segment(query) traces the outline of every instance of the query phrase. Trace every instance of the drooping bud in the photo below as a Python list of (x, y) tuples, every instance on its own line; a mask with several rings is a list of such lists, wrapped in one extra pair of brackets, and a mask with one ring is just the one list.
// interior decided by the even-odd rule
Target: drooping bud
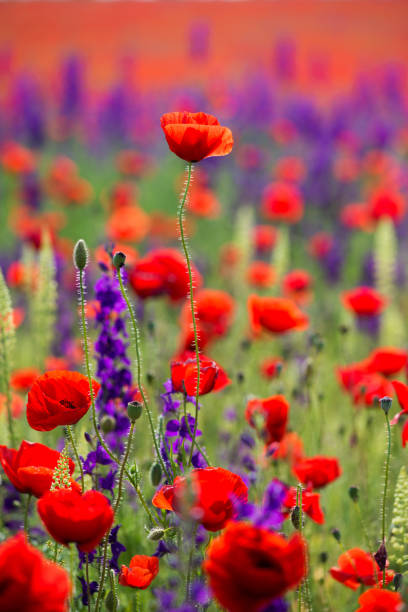
[(143, 406), (140, 402), (136, 401), (133, 401), (128, 403), (127, 407), (127, 411), (129, 419), (132, 421), (139, 419), (142, 414), (142, 410)]
[(161, 463), (156, 462), (152, 464), (150, 471), (150, 478), (151, 484), (155, 487), (159, 485), (162, 477), (162, 470), (160, 464)]
[(392, 398), (387, 396), (384, 396), (379, 400), (381, 407), (385, 414), (388, 414), (392, 404)]
[(387, 557), (387, 552), (384, 541), (382, 541), (382, 542), (376, 553), (374, 554), (374, 558), (376, 561), (381, 571), (385, 569), (388, 556)]
[(341, 540), (341, 533), (339, 529), (337, 528), (332, 528), (331, 531), (332, 536), (336, 539), (337, 542), (340, 542)]
[(115, 429), (116, 423), (114, 418), (108, 415), (104, 415), (106, 416), (103, 416), (100, 422), (100, 425), (103, 432), (105, 434), (112, 432)]
[(105, 607), (108, 612), (114, 612), (117, 610), (119, 602), (117, 597), (116, 596), (113, 592), (114, 591), (109, 591), (105, 599)]
[(291, 521), (295, 529), (299, 530), (301, 525), (301, 515), (300, 508), (299, 506), (295, 506), (292, 511), (291, 514)]
[(82, 271), (87, 267), (88, 263), (88, 250), (85, 242), (83, 239), (79, 239), (74, 247), (73, 254), (73, 259), (74, 265), (78, 270)]
[(403, 575), (400, 573), (396, 573), (394, 576), (393, 580), (393, 584), (395, 589), (395, 591), (399, 591), (401, 588), (403, 580)]
[(359, 501), (359, 488), (356, 486), (350, 486), (348, 491), (349, 493), (349, 495), (352, 501), (356, 503)]
[(119, 251), (114, 254), (112, 261), (113, 265), (117, 270), (121, 268), (125, 265), (126, 257), (126, 256), (123, 252)]
[(151, 529), (147, 536), (149, 540), (156, 541), (157, 541), (163, 538), (165, 534), (165, 530), (163, 528), (157, 527), (152, 529)]

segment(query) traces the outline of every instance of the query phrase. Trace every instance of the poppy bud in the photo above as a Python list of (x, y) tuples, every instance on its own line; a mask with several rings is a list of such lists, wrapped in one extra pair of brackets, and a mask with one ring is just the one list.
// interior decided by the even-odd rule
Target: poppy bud
[(392, 398), (387, 396), (383, 397), (379, 400), (381, 407), (386, 415), (387, 414), (388, 414), (392, 404)]
[(328, 558), (328, 553), (324, 551), (320, 553), (319, 558), (321, 563), (325, 564), (327, 562)]
[(153, 336), (155, 332), (155, 324), (154, 320), (149, 320), (147, 323), (147, 329), (149, 334)]
[(156, 541), (157, 541), (163, 538), (165, 533), (165, 530), (159, 527), (151, 529), (147, 536), (149, 540)]
[(127, 411), (129, 419), (132, 421), (139, 419), (142, 413), (142, 404), (137, 401), (133, 401), (128, 403), (127, 407)]
[(300, 529), (301, 521), (300, 507), (299, 506), (295, 506), (292, 511), (291, 516), (291, 521), (294, 527), (298, 530)]
[(383, 541), (377, 551), (374, 555), (374, 559), (375, 559), (381, 571), (385, 570), (387, 559), (387, 552), (384, 541)]
[(149, 372), (147, 372), (146, 375), (146, 379), (148, 384), (151, 385), (154, 383), (155, 378), (153, 373)]
[(116, 423), (114, 418), (110, 416), (106, 415), (101, 419), (100, 424), (101, 428), (104, 434), (106, 434), (112, 432), (115, 428)]
[(240, 371), (240, 372), (237, 373), (237, 381), (240, 385), (241, 384), (243, 383), (245, 378), (244, 373)]
[(83, 239), (79, 239), (76, 244), (73, 251), (73, 259), (74, 265), (78, 270), (82, 271), (87, 267), (88, 261), (88, 250), (85, 242)]
[(156, 487), (157, 486), (158, 486), (161, 480), (162, 476), (162, 470), (160, 464), (156, 462), (152, 464), (150, 471), (150, 480), (152, 485)]
[(115, 612), (118, 608), (119, 601), (113, 591), (109, 591), (105, 599), (105, 608), (110, 612)]
[(339, 326), (339, 332), (344, 335), (349, 332), (349, 327), (347, 325), (343, 324)]
[(126, 257), (126, 256), (123, 252), (119, 251), (114, 254), (112, 261), (113, 265), (117, 270), (121, 268), (125, 265)]
[(340, 530), (336, 528), (332, 528), (331, 531), (332, 536), (336, 539), (337, 542), (340, 542), (341, 540), (341, 534)]
[(349, 493), (349, 495), (352, 501), (356, 503), (359, 501), (359, 488), (356, 486), (350, 486), (348, 491)]
[(395, 590), (395, 591), (399, 591), (401, 588), (403, 580), (403, 576), (401, 573), (397, 573), (394, 575), (393, 582)]

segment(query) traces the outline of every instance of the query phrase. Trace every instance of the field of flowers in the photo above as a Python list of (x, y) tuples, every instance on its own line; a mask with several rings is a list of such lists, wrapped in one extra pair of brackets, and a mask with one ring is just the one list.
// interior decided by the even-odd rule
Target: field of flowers
[(290, 85), (291, 47), (282, 45), (274, 76), (260, 75), (207, 91), (188, 89), (135, 96), (124, 84), (91, 101), (82, 91), (81, 64), (73, 56), (64, 65), (58, 97), (44, 99), (33, 81), (21, 75), (1, 105), (0, 136), (0, 453), (1, 473), (0, 612), (129, 611), (228, 612), (399, 612), (408, 596), (404, 577), (408, 569), (408, 478), (405, 446), (408, 440), (408, 284), (407, 273), (408, 239), (408, 104), (403, 74), (391, 64), (356, 80), (349, 92), (332, 102), (297, 93)]

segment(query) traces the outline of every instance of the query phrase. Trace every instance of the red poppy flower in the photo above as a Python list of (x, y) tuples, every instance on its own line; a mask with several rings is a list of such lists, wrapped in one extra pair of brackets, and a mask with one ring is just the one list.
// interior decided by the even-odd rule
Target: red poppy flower
[(10, 383), (11, 387), (17, 391), (27, 392), (32, 386), (35, 381), (41, 374), (40, 370), (34, 367), (27, 367), (16, 370), (12, 373), (10, 379)]
[(368, 206), (364, 203), (352, 203), (343, 207), (340, 216), (341, 223), (349, 229), (355, 229), (369, 231), (373, 228), (373, 223)]
[(129, 568), (122, 564), (118, 581), (122, 585), (145, 590), (151, 583), (157, 575), (159, 571), (159, 558), (154, 556), (136, 555), (130, 560)]
[(254, 242), (255, 250), (259, 253), (270, 253), (274, 247), (276, 243), (278, 235), (278, 230), (274, 227), (270, 225), (257, 225), (254, 229)]
[[(19, 418), (23, 412), (25, 407), (24, 401), (20, 395), (13, 393), (11, 399), (11, 413), (14, 418)], [(0, 393), (0, 414), (7, 412), (7, 404), (8, 400), (6, 395)]]
[[(0, 462), (6, 474), (10, 481), (17, 490), (22, 493), (27, 493), (39, 497), (49, 491), (52, 483), (54, 470), (61, 455), (59, 452), (39, 443), (33, 443), (23, 440), (18, 450), (12, 449), (0, 444)], [(69, 459), (69, 470), (71, 475), (73, 474), (75, 465), (71, 459)]]
[(265, 190), (263, 195), (261, 211), (265, 218), (277, 222), (294, 223), (299, 222), (303, 215), (303, 203), (302, 198), (298, 190), (292, 185), (282, 182), (277, 182), (269, 185)]
[(46, 358), (45, 363), (45, 368), (47, 371), (56, 370), (68, 370), (70, 365), (70, 361), (67, 359), (63, 357), (57, 357), (51, 355)]
[(336, 375), (339, 382), (343, 387), (346, 391), (350, 391), (355, 386), (368, 374), (367, 365), (367, 361), (363, 361), (345, 366), (336, 368)]
[[(90, 391), (87, 377), (79, 373), (63, 370), (54, 370), (43, 375), (36, 379), (28, 395), (27, 408), (27, 421), (32, 428), (38, 431), (49, 431), (60, 425), (71, 425), (77, 423), (87, 412), (91, 404)], [(99, 391), (100, 387), (99, 383), (93, 380), (92, 385), (94, 398)]]
[(381, 373), (385, 376), (393, 375), (400, 371), (407, 365), (408, 355), (407, 351), (406, 351), (392, 347), (382, 347), (373, 351), (366, 360), (367, 364), (367, 368), (369, 371)]
[(64, 568), (47, 560), (42, 553), (27, 543), (23, 531), (0, 544), (0, 573), (1, 577), (0, 594), (0, 609), (4, 612), (68, 612), (68, 602), (71, 591), (71, 585), (68, 573)]
[(323, 487), (337, 479), (341, 474), (341, 469), (337, 458), (322, 456), (313, 456), (315, 457), (304, 458), (297, 462), (293, 468), (293, 472), (299, 480), (301, 482), (306, 485), (311, 485), (313, 489)]
[(105, 535), (109, 531), (114, 519), (114, 513), (108, 499), (98, 491), (92, 490), (86, 491), (83, 495), (75, 489), (61, 488), (48, 492), (38, 500), (37, 505), (38, 512), (49, 534), (58, 542), (66, 546), (71, 542), (77, 543), (79, 549), (83, 552), (91, 552), (99, 545)]
[(230, 522), (220, 536), (212, 540), (208, 548), (203, 568), (208, 577), (210, 589), (220, 605), (230, 612), (258, 612), (272, 600), (281, 596), (298, 585), (306, 574), (306, 547), (300, 535), (296, 534), (288, 540), (274, 532), (242, 522)]
[(284, 277), (282, 285), (285, 296), (295, 301), (298, 305), (307, 303), (311, 299), (312, 295), (311, 290), (313, 281), (309, 273), (304, 270), (298, 269), (290, 272)]
[(247, 272), (247, 280), (249, 284), (255, 287), (262, 288), (267, 288), (271, 286), (275, 282), (276, 276), (275, 270), (273, 266), (266, 262), (262, 261), (253, 261), (249, 266)]
[(283, 395), (277, 395), (264, 399), (252, 399), (248, 401), (245, 413), (245, 417), (249, 425), (257, 430), (267, 446), (273, 442), (279, 442), (283, 437), (285, 433), (289, 414), (289, 404)]
[(376, 405), (381, 398), (385, 396), (393, 396), (393, 386), (389, 380), (377, 373), (368, 373), (360, 379), (351, 389), (351, 394), (355, 404), (364, 404), (368, 406)]
[(333, 248), (334, 244), (334, 240), (332, 235), (326, 232), (320, 232), (315, 234), (310, 238), (308, 246), (308, 250), (311, 255), (317, 259), (322, 260), (328, 255)]
[(259, 335), (262, 329), (278, 334), (284, 333), (295, 330), (303, 330), (307, 328), (309, 322), (307, 317), (292, 300), (286, 298), (276, 297), (263, 297), (255, 295), (250, 295), (248, 301), (248, 307), (252, 331), (255, 335)]
[(33, 154), (29, 149), (15, 142), (10, 142), (5, 144), (1, 152), (1, 162), (5, 171), (15, 174), (21, 174), (31, 172), (35, 166), (35, 159)]
[(215, 156), (223, 156), (229, 154), (233, 147), (233, 137), (230, 129), (220, 125), (218, 120), (213, 116), (202, 112), (196, 113), (191, 113), (186, 112), (173, 112), (164, 114), (161, 118), (161, 126), (164, 132), (170, 150), (182, 159), (188, 162), (198, 162), (205, 158)]
[[(189, 279), (187, 266), (184, 259), (176, 249), (156, 249), (137, 261), (130, 273), (129, 280), (132, 287), (138, 296), (142, 299), (164, 295), (167, 295), (171, 301), (177, 301), (187, 296), (189, 291)], [(195, 287), (199, 287), (202, 282), (201, 276), (194, 266), (193, 269), (193, 276)]]
[[(337, 563), (337, 567), (331, 567), (330, 572), (331, 576), (337, 581), (342, 583), (350, 589), (355, 590), (361, 585), (374, 586), (382, 580), (382, 572), (372, 555), (359, 548), (353, 548), (341, 554), (338, 559)], [(386, 571), (386, 584), (392, 581), (394, 574), (392, 571)]]
[(187, 207), (189, 212), (199, 217), (214, 219), (219, 215), (220, 209), (220, 204), (213, 191), (207, 188), (198, 187), (193, 185), (189, 197)]
[(139, 242), (143, 240), (147, 234), (150, 228), (150, 220), (148, 215), (139, 207), (135, 205), (128, 205), (114, 211), (108, 219), (106, 229), (108, 237), (115, 242)]
[[(171, 369), (171, 378), (174, 392), (185, 393), (190, 396), (195, 396), (197, 388), (197, 367), (196, 354), (191, 351), (186, 351), (178, 358), (172, 361), (170, 365)], [(215, 361), (200, 354), (200, 370), (199, 395), (204, 395), (213, 391), (218, 391), (222, 389), (231, 382), (226, 373)]]
[(286, 461), (291, 465), (297, 464), (304, 456), (304, 448), (302, 440), (296, 432), (287, 432), (278, 445), (274, 444), (271, 445), (268, 450), (268, 454), (275, 460), (282, 460)]
[[(319, 524), (323, 524), (326, 521), (322, 510), (320, 506), (320, 494), (307, 489), (302, 492), (302, 506), (303, 512), (307, 514), (312, 520)], [(297, 487), (291, 487), (288, 491), (283, 504), (287, 509), (291, 510), (296, 506), (297, 492)]]
[(176, 512), (181, 517), (187, 516), (196, 520), (208, 531), (217, 531), (224, 528), (227, 522), (236, 516), (235, 501), (247, 502), (248, 489), (241, 477), (223, 468), (208, 467), (203, 469), (194, 469), (188, 477), (176, 477), (173, 485), (164, 485), (153, 497), (152, 504), (156, 507)]
[(397, 223), (402, 219), (406, 211), (406, 207), (404, 199), (400, 193), (388, 189), (384, 187), (381, 187), (372, 194), (368, 205), (370, 214), (373, 219), (377, 221), (384, 218), (388, 218)]
[(353, 312), (358, 316), (374, 316), (379, 314), (383, 311), (387, 304), (387, 299), (376, 290), (371, 287), (366, 286), (362, 286), (346, 292), (343, 292), (342, 297), (342, 302), (345, 307)]
[(139, 177), (146, 173), (151, 164), (151, 160), (146, 155), (134, 150), (124, 150), (119, 152), (116, 158), (116, 165), (120, 173), (126, 176)]
[(283, 360), (278, 357), (271, 357), (266, 359), (261, 363), (260, 367), (261, 373), (265, 378), (269, 379), (273, 379), (279, 374), (283, 367)]
[(355, 612), (401, 612), (404, 608), (404, 603), (399, 593), (379, 588), (373, 588), (368, 590), (359, 597), (358, 602), (361, 606)]
[(304, 163), (300, 158), (292, 156), (293, 157), (286, 157), (279, 159), (275, 167), (275, 174), (277, 179), (279, 180), (296, 183), (303, 179), (306, 173), (306, 169)]
[(242, 253), (240, 249), (236, 244), (232, 243), (226, 243), (221, 247), (220, 254), (220, 272), (222, 276), (229, 277), (231, 273), (235, 269), (242, 258)]
[[(396, 424), (399, 420), (402, 415), (408, 414), (408, 386), (401, 382), (396, 380), (392, 381), (392, 385), (397, 395), (398, 401), (402, 409), (402, 410), (393, 417), (391, 424)], [(404, 425), (402, 432), (402, 444), (404, 448), (408, 441), (408, 419)]]

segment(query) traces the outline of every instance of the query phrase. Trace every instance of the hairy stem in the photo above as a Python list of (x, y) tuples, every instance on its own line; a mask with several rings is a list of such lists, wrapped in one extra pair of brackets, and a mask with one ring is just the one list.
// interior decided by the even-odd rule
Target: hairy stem
[(85, 489), (84, 476), (83, 466), (81, 461), (79, 455), (76, 445), (75, 440), (72, 429), (72, 426), (68, 425), (67, 424), (66, 428), (71, 445), (73, 449), (74, 453), (80, 472), (82, 493), (83, 493)]
[[(391, 453), (391, 430), (389, 418), (388, 413), (384, 411), (385, 415), (387, 431), (387, 446), (385, 468), (385, 474), (383, 495), (382, 502), (382, 542), (385, 546), (386, 515), (386, 506), (387, 492), (389, 476), (389, 469)], [(386, 570), (384, 566), (383, 573), (383, 588), (385, 588), (386, 578)]]

